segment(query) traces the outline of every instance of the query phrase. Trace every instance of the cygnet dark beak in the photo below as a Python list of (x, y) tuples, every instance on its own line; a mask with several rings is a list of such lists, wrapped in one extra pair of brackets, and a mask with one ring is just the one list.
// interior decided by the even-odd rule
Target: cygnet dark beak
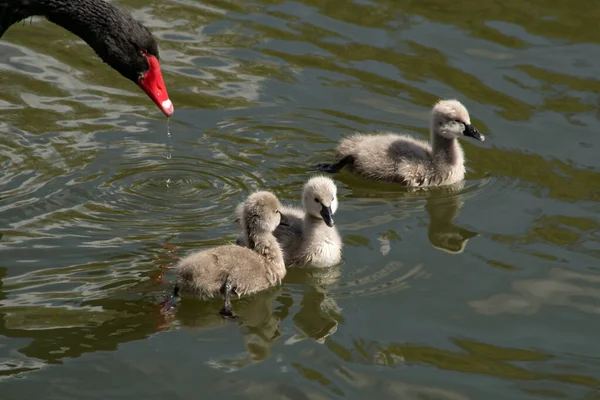
[(289, 220), (288, 219), (285, 215), (280, 212), (279, 211), (280, 217), (280, 224), (278, 225), (289, 226), (290, 226)]
[(332, 214), (332, 210), (330, 206), (325, 206), (323, 205), (321, 209), (320, 214), (328, 227), (332, 227), (334, 226), (334, 222)]
[(471, 137), (483, 142), (485, 138), (473, 125), (469, 124), (465, 124), (465, 128), (464, 135), (467, 136)]

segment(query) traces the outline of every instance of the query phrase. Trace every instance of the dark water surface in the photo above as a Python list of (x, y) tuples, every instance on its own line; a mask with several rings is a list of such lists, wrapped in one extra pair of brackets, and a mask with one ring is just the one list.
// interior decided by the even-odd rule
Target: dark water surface
[[(600, 43), (597, 1), (353, 1), (129, 0), (114, 2), (145, 23), (160, 40), (164, 78), (177, 111), (169, 127), (157, 108), (137, 87), (100, 62), (91, 49), (67, 31), (41, 19), (13, 26), (0, 41), (0, 399), (15, 399), (411, 399), (600, 399), (600, 156)], [(158, 303), (170, 290), (175, 274), (166, 268), (187, 251), (234, 240), (233, 208), (253, 189), (271, 189), (287, 202), (298, 202), (303, 182), (313, 173), (307, 166), (332, 160), (334, 142), (353, 131), (400, 130), (427, 138), (428, 110), (439, 97), (463, 100), (486, 142), (463, 141), (469, 170), (465, 187), (422, 194), (364, 181), (345, 172), (335, 176), (341, 196), (336, 222), (345, 242), (343, 265), (325, 273), (290, 271), (282, 287), (233, 303), (244, 322), (237, 326), (216, 316), (220, 304), (185, 300), (173, 315), (161, 314)]]

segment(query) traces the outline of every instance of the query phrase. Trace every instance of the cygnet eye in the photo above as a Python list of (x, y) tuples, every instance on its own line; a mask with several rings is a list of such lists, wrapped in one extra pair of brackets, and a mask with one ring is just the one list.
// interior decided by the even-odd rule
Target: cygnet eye
[(319, 203), (319, 200), (316, 196), (314, 199), (315, 202)]

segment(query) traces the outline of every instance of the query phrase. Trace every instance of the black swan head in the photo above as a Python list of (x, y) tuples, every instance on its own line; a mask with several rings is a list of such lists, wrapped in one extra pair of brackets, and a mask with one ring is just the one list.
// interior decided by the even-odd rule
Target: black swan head
[(125, 77), (138, 85), (154, 102), (166, 116), (171, 116), (175, 110), (165, 87), (159, 62), (159, 51), (155, 38), (146, 27), (115, 6), (102, 0), (0, 0), (0, 36), (14, 23), (34, 15), (43, 15), (50, 21), (70, 31), (84, 40), (98, 55), (101, 59)]

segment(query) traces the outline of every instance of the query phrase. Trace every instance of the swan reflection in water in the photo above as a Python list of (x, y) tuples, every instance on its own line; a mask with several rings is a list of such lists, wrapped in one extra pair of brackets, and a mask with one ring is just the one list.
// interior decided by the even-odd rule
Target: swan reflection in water
[(339, 323), (343, 321), (342, 310), (334, 299), (329, 293), (329, 286), (338, 282), (342, 273), (342, 265), (338, 264), (328, 268), (312, 268), (308, 267), (290, 268), (284, 281), (286, 285), (291, 286), (295, 285), (302, 289), (300, 308), (293, 317), (294, 324), (297, 330), (295, 334), (285, 340), (285, 344), (291, 345), (309, 338), (320, 344), (324, 344), (328, 338), (336, 332)]
[(270, 348), (282, 335), (280, 328), (280, 322), (288, 315), (288, 308), (285, 303), (285, 295), (281, 302), (283, 307), (274, 307), (282, 291), (282, 287), (277, 287), (252, 295), (232, 300), (237, 313), (239, 317), (238, 321), (223, 319), (218, 312), (221, 305), (220, 300), (202, 300), (194, 298), (185, 298), (178, 303), (175, 315), (175, 321), (182, 327), (189, 330), (197, 330), (201, 333), (207, 330), (238, 326), (243, 337), (246, 350), (232, 356), (231, 353), (224, 354), (221, 359), (210, 359), (205, 362), (213, 367), (229, 371), (234, 371), (250, 365), (264, 361), (271, 356)]
[[(341, 311), (333, 299), (328, 296), (326, 286), (318, 283), (320, 278), (311, 277), (314, 273), (322, 274), (322, 269), (311, 272), (304, 268), (291, 271), (293, 283), (285, 281), (292, 287), (293, 294), (288, 290), (287, 285), (274, 288), (254, 295), (232, 300), (240, 321), (225, 320), (217, 313), (220, 306), (219, 300), (208, 301), (191, 298), (186, 298), (179, 302), (173, 319), (183, 328), (202, 331), (237, 326), (239, 327), (246, 349), (234, 355), (228, 353), (217, 359), (210, 359), (205, 362), (214, 368), (230, 371), (238, 370), (247, 366), (267, 360), (271, 357), (271, 347), (283, 336), (281, 325), (290, 314), (293, 305), (300, 299), (299, 309), (292, 318), (296, 329), (284, 342), (288, 346), (309, 338), (322, 345), (329, 336), (336, 332), (338, 323), (342, 321)], [(303, 293), (295, 293), (294, 284), (305, 280), (307, 284), (298, 285), (303, 289)], [(332, 273), (327, 280), (333, 279), (340, 274)]]
[[(395, 184), (378, 183), (377, 185), (361, 180), (361, 184), (357, 185), (355, 180), (348, 185), (353, 188), (351, 197), (363, 199), (370, 201), (392, 200), (394, 203), (401, 204), (405, 201), (412, 200), (425, 200), (425, 210), (429, 217), (429, 223), (427, 236), (432, 246), (437, 249), (453, 254), (463, 253), (469, 239), (479, 235), (478, 233), (457, 225), (454, 222), (457, 217), (469, 194), (473, 189), (469, 188), (465, 191), (465, 180), (451, 185), (435, 187), (422, 187), (418, 188), (399, 186)], [(384, 256), (388, 254), (393, 240), (399, 238), (399, 234), (392, 229), (379, 234), (380, 250)], [(408, 214), (392, 216), (396, 218), (405, 219)], [(406, 211), (403, 206), (398, 212), (402, 214)], [(377, 224), (374, 220), (368, 225)]]
[(429, 217), (428, 238), (432, 246), (438, 249), (454, 254), (458, 254), (463, 252), (469, 239), (479, 235), (478, 233), (456, 225), (454, 222), (458, 215), (460, 210), (464, 204), (464, 194), (462, 190), (465, 184), (464, 181), (451, 186), (436, 188), (430, 192), (426, 200), (425, 209)]

